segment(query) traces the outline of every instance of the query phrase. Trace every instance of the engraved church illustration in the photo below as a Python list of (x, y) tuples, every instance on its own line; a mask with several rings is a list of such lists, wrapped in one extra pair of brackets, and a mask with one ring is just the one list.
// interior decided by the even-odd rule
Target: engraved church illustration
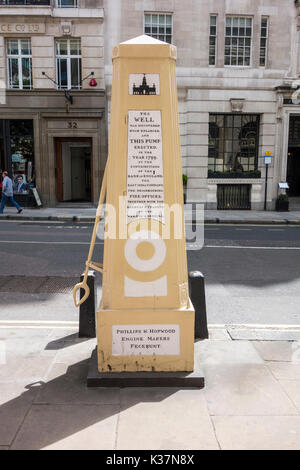
[(147, 83), (146, 74), (144, 74), (143, 77), (142, 83), (140, 86), (136, 86), (135, 82), (133, 85), (132, 94), (135, 95), (155, 95), (157, 94), (156, 90), (156, 86), (154, 83), (152, 87), (150, 87)]

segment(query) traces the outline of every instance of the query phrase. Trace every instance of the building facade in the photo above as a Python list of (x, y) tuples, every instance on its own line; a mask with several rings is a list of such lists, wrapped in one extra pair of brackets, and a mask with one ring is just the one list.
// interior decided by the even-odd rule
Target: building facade
[[(274, 209), (279, 192), (278, 183), (289, 181), (289, 196), (300, 197), (300, 109), (298, 96), (300, 69), (300, 2), (296, 0), (258, 0), (241, 2), (237, 0), (121, 0), (104, 0), (105, 20), (105, 81), (107, 97), (107, 122), (109, 122), (109, 110), (112, 68), (111, 63), (111, 52), (113, 45), (143, 34), (148, 34), (160, 40), (173, 43), (178, 48), (177, 77), (180, 118), (183, 173), (187, 175), (187, 201), (204, 203), (209, 209)], [(268, 164), (268, 184), (264, 183)]]
[(23, 196), (29, 195), (31, 188), (36, 187), (43, 204), (47, 206), (54, 206), (58, 203), (75, 202), (97, 203), (106, 159), (106, 144), (104, 66), (104, 12), (101, 0), (0, 0), (0, 79), (1, 83), (0, 126), (0, 169), (7, 169), (13, 177), (16, 184), (21, 175), (26, 186)]

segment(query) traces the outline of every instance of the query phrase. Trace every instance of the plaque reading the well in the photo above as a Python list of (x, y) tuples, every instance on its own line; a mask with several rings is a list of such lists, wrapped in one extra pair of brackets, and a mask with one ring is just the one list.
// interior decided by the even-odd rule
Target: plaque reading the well
[(162, 147), (161, 116), (161, 112), (156, 110), (140, 111), (128, 111), (128, 148), (127, 171), (127, 223), (135, 219), (145, 218), (158, 220), (163, 223), (164, 221), (164, 181)]

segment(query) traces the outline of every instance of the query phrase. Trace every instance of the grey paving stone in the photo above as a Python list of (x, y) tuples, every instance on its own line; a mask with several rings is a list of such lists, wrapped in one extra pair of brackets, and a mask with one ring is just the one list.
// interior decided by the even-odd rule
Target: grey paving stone
[(114, 447), (119, 407), (102, 405), (100, 406), (81, 406), (34, 405), (28, 414), (12, 446), (13, 450), (34, 449), (71, 450), (112, 450)]
[(300, 380), (280, 380), (279, 382), (284, 389), (287, 394), (295, 405), (300, 413)]
[(86, 383), (88, 371), (88, 361), (83, 361), (79, 363), (71, 365), (65, 364), (54, 364), (47, 377), (47, 381), (40, 389), (38, 396), (35, 401), (36, 404), (119, 404), (120, 400), (120, 393), (119, 389), (113, 388), (109, 389), (103, 388), (87, 388)]
[[(48, 342), (48, 337), (51, 332), (51, 329), (35, 329), (13, 328), (0, 328), (0, 339), (5, 341), (6, 350), (8, 354), (12, 353), (13, 355), (26, 356), (32, 356), (36, 354), (41, 354), (44, 350)], [(2, 316), (2, 309), (1, 314)]]
[(261, 358), (251, 343), (244, 341), (224, 341), (205, 340), (195, 343), (195, 353), (199, 365), (212, 364), (212, 365), (225, 364), (262, 364), (263, 362)]
[(228, 328), (228, 332), (233, 340), (247, 340), (254, 341), (252, 340), (261, 341), (300, 341), (300, 329), (298, 330), (263, 329), (235, 328)]
[(264, 361), (271, 361), (288, 362), (292, 361), (292, 357), (298, 345), (293, 342), (283, 341), (253, 341), (252, 343), (255, 348), (258, 352)]
[(6, 364), (0, 366), (0, 382), (12, 382), (14, 383), (27, 381), (28, 383), (32, 382), (43, 381), (50, 366), (53, 360), (53, 357), (48, 357), (42, 356), (32, 357), (12, 356), (11, 354), (7, 354)]
[(231, 339), (226, 329), (224, 328), (209, 328), (209, 339), (214, 340), (231, 340)]
[(60, 363), (74, 364), (80, 361), (90, 359), (92, 353), (97, 343), (97, 339), (91, 339), (84, 341), (78, 339), (70, 342), (66, 341), (64, 347), (58, 351), (58, 354), (56, 355), (55, 362)]
[(298, 411), (293, 403), (288, 397), (277, 380), (272, 375), (266, 366), (257, 364), (241, 364), (229, 365), (223, 364), (216, 366), (208, 365), (204, 367), (206, 382), (206, 387), (204, 391), (207, 401), (209, 409), (211, 415), (224, 416), (233, 415), (237, 416), (262, 415), (270, 416), (275, 415), (279, 416), (284, 415), (297, 415)]
[(26, 384), (14, 383), (6, 383), (0, 382), (0, 445), (6, 446), (11, 444), (24, 418), (36, 396), (38, 391), (38, 385), (34, 387), (30, 387)]
[(284, 362), (267, 362), (266, 365), (269, 369), (276, 379), (281, 380), (279, 379), (286, 380), (300, 380), (300, 364)]
[(117, 450), (158, 449), (162, 450), (171, 449), (219, 449), (202, 390), (147, 389), (124, 389), (121, 393), (122, 410), (120, 414), (117, 442)]
[(300, 416), (218, 416), (212, 418), (213, 420), (218, 440), (223, 450), (300, 450)]

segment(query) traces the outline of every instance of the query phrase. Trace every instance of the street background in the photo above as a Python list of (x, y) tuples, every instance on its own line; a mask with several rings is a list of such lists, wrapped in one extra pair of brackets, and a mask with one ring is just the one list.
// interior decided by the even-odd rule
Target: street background
[[(300, 258), (300, 225), (287, 225), (285, 220), (267, 225), (235, 224), (205, 224), (205, 246), (200, 250), (188, 251), (188, 270), (201, 270), (205, 276), (210, 340), (195, 342), (196, 360), (203, 370), (206, 384), (204, 389), (151, 388), (117, 389), (86, 389), (86, 381), (89, 359), (97, 340), (78, 339), (78, 310), (73, 306), (72, 289), (84, 268), (93, 224), (87, 221), (31, 221), (25, 217), (20, 220), (0, 220), (0, 251), (1, 257), (0, 298), (0, 450), (17, 449), (91, 449), (122, 450), (155, 449), (160, 450), (181, 449), (300, 449), (300, 330), (299, 326)], [(98, 239), (93, 260), (102, 261), (103, 243)], [(101, 294), (101, 278), (97, 274), (98, 302)]]

